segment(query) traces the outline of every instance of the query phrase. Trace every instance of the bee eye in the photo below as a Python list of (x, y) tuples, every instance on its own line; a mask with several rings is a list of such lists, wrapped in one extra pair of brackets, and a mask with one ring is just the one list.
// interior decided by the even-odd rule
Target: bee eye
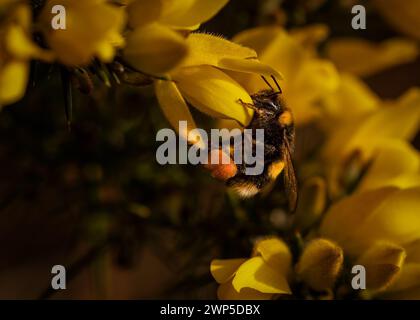
[(276, 112), (277, 111), (279, 110), (278, 104), (277, 106), (273, 101), (269, 101), (269, 105), (270, 105), (272, 110)]

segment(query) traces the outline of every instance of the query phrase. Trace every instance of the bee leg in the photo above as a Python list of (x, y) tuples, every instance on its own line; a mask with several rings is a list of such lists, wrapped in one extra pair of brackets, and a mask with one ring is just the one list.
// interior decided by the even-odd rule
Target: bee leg
[(242, 100), (243, 99), (239, 99), (236, 101), (242, 105), (242, 106), (250, 108), (256, 111), (258, 111), (258, 109), (253, 105), (255, 104), (249, 103), (247, 103)]

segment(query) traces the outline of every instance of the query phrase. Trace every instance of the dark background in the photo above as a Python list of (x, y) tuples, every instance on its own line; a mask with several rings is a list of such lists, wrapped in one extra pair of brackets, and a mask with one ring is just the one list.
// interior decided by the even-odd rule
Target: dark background
[[(214, 180), (201, 168), (189, 166), (159, 166), (155, 160), (155, 134), (160, 128), (169, 126), (161, 113), (150, 88), (118, 87), (107, 88), (96, 79), (94, 94), (87, 96), (75, 91), (74, 96), (74, 117), (71, 131), (67, 131), (62, 90), (58, 68), (38, 64), (33, 73), (26, 97), (17, 104), (5, 107), (0, 114), (0, 298), (190, 298), (215, 298), (216, 285), (209, 275), (209, 262), (213, 258), (248, 256), (252, 237), (272, 232), (274, 227), (269, 222), (274, 209), (285, 200), (277, 192), (264, 199), (259, 198), (241, 203), (226, 194), (222, 184)], [(367, 31), (356, 31), (350, 28), (351, 15), (349, 11), (338, 6), (338, 1), (327, 1), (315, 10), (309, 10), (305, 1), (289, 1), (283, 3), (288, 15), (287, 27), (296, 27), (317, 22), (329, 24), (332, 36), (355, 36), (377, 41), (396, 35), (375, 12), (369, 12)], [(230, 37), (247, 28), (275, 21), (276, 11), (264, 12), (261, 1), (233, 0), (210, 22), (202, 26), (202, 30)], [(365, 80), (382, 98), (396, 98), (411, 86), (420, 85), (420, 59), (413, 63), (395, 67)], [(67, 267), (67, 290), (55, 293), (49, 290), (52, 267), (56, 263)]]

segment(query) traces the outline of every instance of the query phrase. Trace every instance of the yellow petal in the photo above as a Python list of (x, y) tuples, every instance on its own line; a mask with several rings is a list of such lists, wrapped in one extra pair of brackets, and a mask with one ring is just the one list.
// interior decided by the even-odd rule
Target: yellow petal
[[(294, 114), (297, 123), (299, 124), (307, 122), (317, 115), (320, 111), (316, 104), (325, 96), (332, 93), (338, 88), (339, 82), (339, 76), (333, 64), (326, 60), (318, 59), (308, 59), (301, 63), (300, 69), (296, 73), (294, 81), (289, 87), (284, 90), (285, 94), (285, 98), (288, 102)], [(301, 93), (305, 91), (305, 95)]]
[(364, 266), (366, 270), (366, 287), (371, 290), (377, 291), (381, 291), (385, 289), (396, 279), (403, 265), (406, 255), (406, 254), (403, 248), (394, 244), (386, 242), (377, 242), (359, 257), (356, 264)]
[(420, 288), (420, 263), (408, 263), (406, 262), (397, 278), (387, 290), (389, 292), (394, 292), (403, 291), (415, 288)]
[(188, 28), (207, 21), (211, 18), (226, 5), (229, 0), (213, 0), (209, 1), (195, 0), (185, 0), (181, 1), (175, 0), (165, 1), (164, 12), (161, 17), (160, 22), (176, 28)]
[(246, 259), (232, 259), (218, 260), (216, 259), (211, 261), (210, 270), (212, 275), (218, 283), (224, 283), (231, 279), (234, 275), (240, 265), (246, 261)]
[(374, 4), (381, 14), (382, 14), (389, 24), (398, 30), (406, 34), (414, 37), (420, 40), (420, 18), (419, 20), (420, 5), (419, 1), (415, 0), (407, 0), (403, 1), (395, 0), (373, 0)]
[(242, 105), (237, 101), (240, 99), (246, 103), (252, 103), (252, 99), (244, 89), (231, 78), (221, 71), (210, 66), (203, 66), (199, 67), (190, 67), (180, 69), (173, 77), (184, 97), (195, 107), (207, 114), (221, 118), (229, 118), (237, 120), (243, 125), (247, 125), (252, 118), (253, 110)]
[(343, 263), (343, 252), (341, 248), (332, 241), (324, 239), (316, 239), (311, 241), (304, 250), (297, 265), (296, 270), (299, 277), (313, 289), (319, 291), (330, 289), (333, 287), (335, 282), (341, 271)]
[(400, 245), (408, 244), (420, 238), (420, 206), (420, 186), (415, 188), (403, 189), (388, 195), (384, 200), (381, 205), (374, 210), (364, 222), (353, 230), (352, 247), (361, 249), (367, 247), (377, 239), (382, 239)]
[(161, 15), (162, 14), (164, 5), (163, 0), (156, 0), (152, 1), (148, 0), (135, 0), (128, 5), (126, 10), (128, 14), (128, 20), (129, 24), (132, 28), (136, 28), (140, 26), (143, 26), (150, 23), (157, 22)]
[(218, 289), (217, 292), (218, 299), (223, 300), (270, 300), (274, 295), (270, 293), (263, 293), (251, 288), (243, 288), (239, 293), (235, 290), (231, 282), (226, 282), (228, 283), (221, 284)]
[(362, 193), (347, 197), (337, 202), (330, 207), (324, 218), (320, 228), (320, 234), (324, 237), (334, 240), (342, 247), (343, 247), (348, 254), (353, 255), (357, 253), (353, 247), (355, 242), (358, 240), (353, 237), (356, 230), (360, 228), (370, 216), (374, 213), (377, 208), (381, 206), (388, 197), (398, 191), (398, 189), (390, 187), (391, 188), (383, 188)]
[[(259, 60), (282, 72), (287, 82), (292, 81), (303, 60), (308, 57), (308, 53), (304, 49), (298, 42), (289, 35), (288, 35), (284, 29), (276, 27), (260, 27), (262, 28), (253, 29), (244, 32), (236, 36), (233, 40), (239, 43), (257, 49)], [(265, 37), (262, 35), (266, 33)]]
[(411, 140), (418, 131), (420, 124), (420, 89), (411, 89), (395, 102), (385, 106), (376, 112), (357, 122), (344, 128), (330, 139), (326, 144), (323, 152), (325, 157), (331, 159), (342, 159), (350, 154), (355, 150), (361, 150), (362, 160), (367, 161), (381, 144), (386, 144), (389, 139), (396, 139)]
[(409, 188), (420, 184), (420, 153), (409, 144), (407, 142), (399, 140), (394, 140), (381, 147), (365, 175), (357, 188), (357, 192), (388, 186), (395, 186), (401, 188)]
[(372, 43), (366, 40), (359, 38), (351, 38), (349, 39), (338, 39), (330, 41), (327, 48), (327, 55), (336, 65), (340, 71), (348, 72), (360, 76), (365, 77), (376, 73), (393, 66), (410, 62), (415, 60), (419, 52), (417, 44), (413, 41), (402, 39), (391, 39), (379, 44)]
[(269, 78), (273, 75), (278, 81), (284, 78), (279, 72), (268, 65), (262, 63), (255, 59), (248, 59), (226, 58), (222, 58), (217, 65), (220, 68), (235, 71), (247, 73), (252, 73), (265, 76)]
[[(173, 127), (178, 133), (181, 137), (193, 144), (200, 142), (200, 141), (196, 140), (190, 140), (188, 134), (192, 131), (190, 130), (196, 129), (196, 125), (187, 105), (179, 91), (175, 83), (171, 81), (157, 80), (155, 83), (155, 90), (158, 101), (161, 108), (165, 116)], [(187, 121), (186, 131), (182, 132), (178, 131), (180, 121)], [(204, 141), (202, 138), (201, 141), (201, 146), (204, 146)]]
[[(303, 62), (310, 57), (310, 53), (297, 41), (287, 33), (284, 29), (277, 27), (259, 27), (261, 28), (252, 29), (242, 32), (234, 38), (235, 42), (254, 48), (258, 53), (259, 60), (275, 69), (281, 71), (286, 81), (281, 85), (287, 102), (296, 97), (295, 101), (290, 102), (289, 104), (293, 110), (297, 122), (301, 122), (301, 117), (306, 119), (313, 116), (308, 114), (313, 110), (307, 108), (307, 104), (301, 107), (299, 99), (309, 100), (303, 97), (302, 91), (294, 90), (294, 81), (301, 68)], [(239, 75), (240, 79), (234, 76), (249, 92), (257, 92), (268, 87), (258, 75), (247, 75), (246, 77)], [(305, 112), (296, 111), (297, 107), (301, 110), (305, 110)], [(300, 113), (297, 118), (296, 113)]]
[(327, 112), (326, 119), (323, 123), (330, 131), (337, 131), (337, 127), (342, 127), (337, 125), (337, 122), (343, 123), (351, 121), (357, 117), (363, 119), (362, 117), (371, 113), (378, 109), (380, 100), (372, 90), (362, 81), (358, 78), (350, 74), (342, 73), (340, 76), (339, 86), (333, 93), (326, 95), (323, 100), (323, 106)]
[(327, 25), (321, 24), (315, 24), (300, 28), (292, 29), (289, 34), (300, 44), (311, 52), (315, 54), (315, 53), (320, 42), (323, 42), (328, 37), (329, 33), (329, 29)]
[(258, 55), (262, 54), (265, 50), (277, 36), (284, 32), (282, 28), (275, 26), (264, 26), (260, 27), (248, 29), (237, 34), (233, 39), (233, 41), (244, 46), (252, 48), (258, 53)]
[(238, 269), (233, 279), (232, 283), (235, 290), (240, 293), (243, 288), (251, 288), (263, 293), (267, 293), (290, 294), (291, 292), (287, 281), (281, 272), (272, 268), (266, 263), (262, 257), (254, 257), (243, 263)]
[[(18, 25), (22, 26), (25, 30), (29, 30), (32, 22), (32, 13), (30, 8), (27, 4), (23, 3), (19, 3), (16, 7), (13, 8), (14, 12), (14, 18), (16, 21)], [(12, 2), (16, 2), (14, 4), (18, 3), (17, 2), (16, 0), (11, 0), (13, 1), (8, 1), (3, 5), (8, 5)]]
[(272, 267), (273, 269), (277, 270), (286, 276), (291, 264), (292, 257), (289, 248), (285, 242), (277, 238), (268, 238), (257, 242), (254, 248), (254, 255), (260, 254), (266, 263)]
[(166, 73), (177, 66), (187, 54), (188, 49), (182, 36), (166, 27), (158, 24), (153, 24), (147, 26), (138, 28), (128, 35), (127, 41), (127, 45), (123, 53), (125, 59), (134, 67), (140, 71), (154, 75)]
[(327, 92), (333, 92), (338, 88), (339, 82), (339, 77), (334, 65), (326, 60), (316, 59), (312, 59), (305, 61), (296, 77), (294, 90), (305, 92), (305, 98), (308, 100), (314, 100), (318, 99)]
[(420, 236), (419, 239), (405, 246), (405, 247), (407, 254), (407, 258), (406, 262), (409, 262), (420, 263)]
[(189, 54), (183, 62), (182, 67), (192, 66), (207, 65), (218, 66), (219, 62), (224, 58), (239, 59), (256, 59), (257, 57), (256, 52), (251, 49), (234, 43), (220, 37), (202, 33), (194, 33), (189, 35), (186, 41), (189, 48)]
[(31, 13), (29, 8), (25, 5), (19, 5), (14, 11), (16, 19), (18, 23), (9, 25), (5, 32), (5, 48), (9, 54), (13, 56), (16, 59), (27, 59), (36, 58), (51, 61), (53, 57), (51, 52), (44, 51), (32, 41), (29, 28), (31, 20)]
[(0, 69), (0, 105), (5, 105), (13, 103), (17, 101), (22, 98), (25, 92), (28, 79), (29, 75), (29, 66), (27, 62), (17, 61), (12, 61), (5, 65)]
[[(110, 34), (114, 32), (119, 34), (125, 25), (125, 13), (122, 7), (114, 6), (107, 1), (89, 0), (80, 1), (66, 0), (48, 0), (43, 8), (39, 17), (39, 24), (43, 31), (45, 39), (48, 45), (54, 52), (57, 58), (61, 63), (72, 66), (89, 64), (94, 57), (102, 43), (110, 39)], [(66, 30), (56, 30), (51, 27), (51, 21), (52, 17), (51, 12), (53, 6), (62, 4), (66, 9)]]
[(303, 183), (303, 185), (299, 191), (299, 196), (298, 203), (294, 218), (294, 224), (298, 230), (305, 230), (309, 228), (315, 223), (319, 220), (326, 207), (327, 197), (327, 191), (326, 182), (320, 177), (316, 176), (309, 179)]

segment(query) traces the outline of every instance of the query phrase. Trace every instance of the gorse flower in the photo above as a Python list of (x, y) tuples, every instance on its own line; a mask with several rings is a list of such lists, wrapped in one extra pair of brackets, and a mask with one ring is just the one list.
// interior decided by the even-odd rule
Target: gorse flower
[(275, 238), (269, 238), (256, 243), (252, 257), (248, 259), (239, 259), (213, 260), (210, 267), (212, 275), (220, 285), (217, 293), (219, 299), (246, 299), (269, 299), (276, 295), (289, 294), (291, 293), (287, 280), (287, 276), (290, 271), (291, 261), (291, 254), (288, 247), (282, 240)]
[[(117, 48), (124, 46), (124, 39), (121, 34), (125, 24), (125, 13), (122, 7), (116, 6), (105, 0), (86, 0), (82, 1), (68, 0), (48, 0), (43, 8), (39, 18), (39, 23), (47, 44), (54, 53), (57, 60), (61, 63), (70, 66), (82, 66), (90, 64), (95, 57), (105, 62), (110, 62), (114, 58)], [(56, 5), (62, 5), (66, 10), (66, 30), (60, 29), (56, 30), (51, 27), (52, 9)]]
[(331, 241), (324, 239), (316, 239), (311, 241), (304, 250), (296, 267), (297, 277), (309, 285), (308, 286), (315, 290), (320, 291), (332, 289), (343, 267), (343, 251), (338, 245)]
[(415, 0), (397, 1), (399, 0), (372, 0), (373, 3), (378, 10), (381, 15), (387, 20), (387, 22), (397, 30), (405, 34), (413, 37), (420, 40), (420, 21), (419, 19), (420, 5), (419, 1)]
[(124, 51), (124, 57), (130, 64), (139, 70), (149, 74), (156, 75), (163, 74), (169, 71), (179, 64), (186, 55), (190, 49), (185, 40), (184, 34), (190, 31), (198, 28), (200, 24), (208, 20), (220, 10), (229, 0), (216, 0), (210, 1), (190, 0), (186, 1), (166, 0), (151, 1), (145, 0), (133, 0), (129, 2), (127, 9), (129, 17), (129, 25), (132, 29), (127, 38), (127, 46)]
[(399, 38), (390, 39), (378, 44), (372, 43), (366, 40), (355, 38), (341, 38), (333, 39), (327, 44), (327, 55), (340, 71), (351, 73), (358, 76), (364, 77), (369, 76), (390, 67), (400, 64), (411, 62), (415, 60), (419, 53), (419, 48), (415, 41)]
[(190, 125), (187, 132), (180, 133), (184, 138), (190, 141), (194, 139), (188, 138), (188, 132), (196, 126), (187, 105), (186, 101), (202, 112), (217, 118), (233, 119), (244, 127), (252, 120), (253, 110), (245, 107), (237, 101), (241, 100), (247, 103), (253, 103), (250, 94), (235, 79), (235, 75), (231, 76), (233, 69), (236, 73), (272, 76), (281, 78), (279, 72), (268, 66), (258, 61), (256, 52), (251, 49), (236, 44), (222, 38), (206, 34), (191, 33), (186, 41), (190, 52), (180, 65), (168, 74), (169, 80), (158, 80), (155, 84), (156, 94), (162, 109), (167, 118), (174, 127), (178, 128), (179, 121), (187, 120)]
[[(404, 271), (404, 262), (407, 256), (407, 260), (415, 260), (419, 253), (417, 245), (420, 235), (420, 221), (418, 213), (420, 209), (420, 187), (402, 189), (391, 187), (385, 187), (364, 192), (347, 197), (333, 205), (327, 213), (320, 228), (320, 234), (324, 237), (336, 241), (343, 249), (346, 255), (356, 263), (365, 266), (367, 274), (366, 279), (368, 288), (374, 291), (383, 291), (396, 281), (395, 285), (398, 289), (398, 282)], [(412, 287), (419, 286), (419, 279), (412, 277)]]
[[(318, 107), (319, 101), (336, 90), (339, 84), (339, 76), (334, 66), (330, 61), (320, 58), (316, 54), (316, 45), (327, 36), (327, 28), (321, 25), (316, 25), (288, 33), (280, 27), (262, 27), (242, 32), (235, 37), (234, 41), (255, 49), (261, 61), (281, 71), (285, 80), (282, 86), (284, 99), (292, 110), (297, 125), (301, 125), (320, 117), (322, 110)], [(242, 77), (241, 84), (251, 92), (255, 92), (266, 88), (266, 84), (257, 76)]]
[(335, 196), (341, 194), (343, 187), (340, 182), (343, 176), (343, 171), (353, 160), (357, 161), (356, 165), (360, 170), (379, 152), (381, 148), (397, 140), (410, 141), (415, 136), (420, 126), (420, 93), (418, 89), (412, 89), (396, 101), (383, 104), (381, 108), (374, 112), (368, 112), (362, 117), (355, 117), (336, 130), (330, 136), (323, 147), (322, 153), (331, 192)]
[(32, 18), (29, 6), (24, 3), (16, 1), (4, 1), (0, 3), (0, 10), (9, 12), (0, 22), (0, 106), (15, 102), (21, 98), (25, 92), (29, 75), (29, 61), (33, 58), (48, 60), (51, 58), (49, 54), (40, 48), (32, 41), (30, 33)]

